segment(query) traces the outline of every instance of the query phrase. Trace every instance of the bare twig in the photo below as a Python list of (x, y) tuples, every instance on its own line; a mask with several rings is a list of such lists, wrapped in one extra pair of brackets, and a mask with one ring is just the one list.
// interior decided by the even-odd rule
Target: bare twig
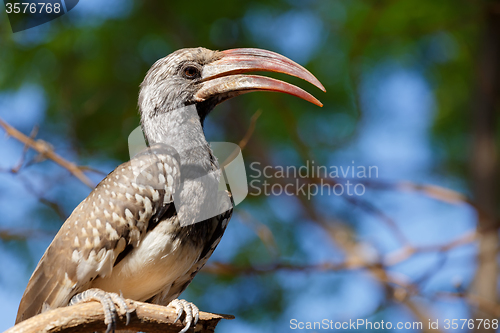
[(256, 124), (257, 119), (259, 118), (262, 113), (263, 112), (259, 109), (253, 114), (251, 118), (249, 127), (245, 135), (239, 143), (240, 149), (242, 150), (245, 148), (254, 132)]
[(58, 203), (54, 201), (48, 199), (44, 197), (42, 193), (35, 189), (31, 182), (26, 179), (22, 178), (24, 177), (20, 177), (18, 178), (26, 190), (26, 191), (30, 193), (37, 198), (40, 203), (45, 205), (53, 210), (59, 217), (63, 222), (65, 221), (67, 217), (62, 206)]
[(240, 150), (236, 149), (224, 160), (225, 161), (219, 164), (222, 166), (224, 166), (228, 164), (238, 155), (239, 151), (244, 149), (248, 143), (254, 131), (256, 124), (257, 119), (258, 119), (262, 112), (261, 110), (257, 110), (253, 115), (251, 119), (251, 122), (247, 131), (242, 139), (239, 143), (238, 145)]
[(267, 249), (272, 256), (276, 258), (278, 256), (279, 250), (277, 246), (275, 238), (270, 228), (260, 222), (256, 219), (247, 211), (241, 208), (240, 208), (237, 213), (243, 223), (250, 227), (260, 239)]
[[(27, 152), (28, 152), (29, 148), (29, 147), (26, 143), (24, 146), (22, 155), (17, 165), (11, 169), (11, 172), (14, 173), (18, 173), (19, 171), (22, 167), (25, 161)], [(34, 140), (38, 132), (38, 128), (36, 125), (32, 130), (31, 135), (30, 133), (30, 138)]]
[[(467, 204), (474, 208), (480, 215), (496, 221), (500, 225), (500, 221), (480, 207), (477, 202), (476, 202), (464, 194), (457, 191), (440, 186), (428, 184), (420, 184), (407, 181), (394, 182), (394, 183), (370, 179), (372, 180), (357, 181), (368, 187), (375, 189), (414, 192), (419, 192), (431, 198), (454, 205), (463, 204)], [(481, 228), (481, 231), (486, 232), (492, 230), (492, 227)]]
[(405, 247), (401, 249), (391, 253), (387, 255), (385, 261), (385, 265), (392, 266), (407, 260), (412, 256), (416, 254), (423, 253), (436, 252), (440, 253), (446, 252), (454, 248), (466, 245), (472, 243), (477, 240), (477, 232), (467, 232), (456, 239), (444, 244), (437, 245), (423, 246), (417, 247), (413, 246)]
[(85, 171), (92, 172), (98, 174), (102, 176), (106, 176), (109, 174), (106, 172), (104, 172), (100, 170), (94, 168), (90, 166), (89, 166), (82, 165), (78, 166), (81, 171)]
[(22, 229), (13, 231), (8, 229), (0, 229), (0, 240), (4, 241), (23, 240), (35, 238), (46, 237), (52, 237), (56, 234), (57, 230), (51, 232), (47, 230), (35, 229)]
[(90, 180), (80, 169), (77, 165), (73, 163), (66, 160), (56, 153), (54, 151), (45, 141), (41, 140), (34, 140), (19, 131), (5, 122), (0, 118), (0, 126), (6, 131), (7, 135), (12, 137), (23, 143), (36, 151), (46, 158), (50, 159), (61, 166), (66, 169), (77, 178), (90, 188), (94, 188), (93, 184)]
[(500, 317), (500, 304), (494, 303), (489, 300), (476, 295), (470, 293), (460, 292), (459, 293), (453, 292), (446, 292), (442, 291), (436, 293), (435, 297), (447, 298), (456, 299), (464, 299), (466, 302), (480, 310), (492, 315), (497, 318)]
[(312, 265), (296, 265), (284, 263), (277, 263), (261, 266), (238, 266), (217, 262), (211, 264), (204, 267), (202, 271), (210, 274), (231, 275), (238, 275), (263, 274), (272, 273), (281, 270), (304, 272), (313, 272), (346, 270), (369, 269), (376, 267), (387, 267), (396, 265), (408, 259), (414, 255), (421, 253), (435, 252), (440, 253), (444, 253), (452, 249), (472, 243), (476, 238), (476, 233), (467, 233), (445, 244), (415, 247), (410, 247), (390, 253), (380, 260), (380, 262), (363, 262), (362, 260), (352, 261), (348, 261), (337, 263), (326, 262)]
[[(4, 332), (5, 333), (66, 332), (74, 332), (72, 333), (84, 332), (105, 331), (104, 316), (103, 308), (99, 302), (90, 302), (71, 306), (59, 308), (48, 311), (24, 321)], [(117, 329), (135, 331), (145, 331), (153, 333), (166, 333), (173, 332), (177, 333), (185, 326), (180, 320), (174, 324), (177, 315), (174, 308), (151, 304), (127, 300), (129, 307), (135, 309), (131, 316), (130, 324), (126, 326), (126, 320), (124, 313), (120, 313), (119, 320), (117, 320)], [(214, 332), (217, 323), (222, 319), (234, 319), (233, 315), (223, 315), (204, 312), (200, 312), (198, 323), (193, 331), (198, 332)]]

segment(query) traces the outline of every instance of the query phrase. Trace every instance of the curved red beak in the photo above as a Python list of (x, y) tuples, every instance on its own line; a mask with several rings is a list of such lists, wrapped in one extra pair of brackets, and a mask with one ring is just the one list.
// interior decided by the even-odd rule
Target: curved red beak
[(310, 94), (302, 89), (286, 82), (262, 76), (254, 75), (240, 75), (247, 72), (264, 71), (282, 73), (297, 77), (306, 80), (323, 91), (326, 91), (318, 79), (307, 70), (293, 61), (277, 53), (265, 50), (250, 48), (241, 48), (222, 51), (222, 58), (204, 66), (201, 79), (203, 83), (201, 89), (195, 94), (195, 98), (199, 103), (210, 98), (217, 97), (217, 104), (232, 97), (254, 91), (270, 91), (286, 93), (303, 99), (319, 106), (323, 105), (320, 101)]

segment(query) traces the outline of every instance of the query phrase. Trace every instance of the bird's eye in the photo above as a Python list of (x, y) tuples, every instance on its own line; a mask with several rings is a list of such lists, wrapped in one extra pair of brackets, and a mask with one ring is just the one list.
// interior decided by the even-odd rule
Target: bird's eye
[(198, 68), (197, 68), (193, 66), (188, 66), (183, 69), (183, 73), (184, 77), (191, 79), (195, 78), (198, 76), (199, 72)]

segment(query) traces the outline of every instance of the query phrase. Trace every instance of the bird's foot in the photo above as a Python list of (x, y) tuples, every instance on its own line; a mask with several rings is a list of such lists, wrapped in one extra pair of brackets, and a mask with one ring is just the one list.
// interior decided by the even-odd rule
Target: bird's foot
[(168, 306), (174, 307), (176, 309), (177, 317), (174, 322), (175, 324), (179, 320), (183, 313), (185, 313), (185, 321), (184, 319), (185, 327), (178, 333), (184, 333), (192, 326), (196, 326), (199, 318), (199, 309), (192, 303), (188, 302), (184, 300), (174, 299), (176, 300), (171, 301)]
[(130, 315), (133, 310), (129, 308), (122, 296), (115, 293), (109, 293), (97, 288), (93, 288), (84, 291), (76, 295), (70, 300), (69, 305), (73, 305), (85, 302), (98, 301), (102, 304), (104, 311), (105, 321), (104, 321), (107, 327), (106, 333), (115, 332), (117, 316), (117, 307), (119, 308), (120, 312), (126, 315), (126, 325), (128, 325), (130, 321)]

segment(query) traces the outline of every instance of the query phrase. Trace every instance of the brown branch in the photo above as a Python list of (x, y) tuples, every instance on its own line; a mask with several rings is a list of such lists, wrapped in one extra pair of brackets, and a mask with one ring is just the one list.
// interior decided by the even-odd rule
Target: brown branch
[(26, 191), (30, 193), (37, 198), (40, 203), (45, 205), (54, 211), (64, 223), (67, 217), (62, 206), (58, 203), (56, 202), (43, 197), (43, 194), (36, 190), (32, 184), (26, 179), (22, 178), (24, 177), (20, 177), (18, 178), (26, 190)]
[(456, 298), (464, 299), (468, 303), (478, 309), (491, 315), (496, 318), (500, 317), (500, 304), (492, 302), (489, 300), (478, 296), (473, 294), (462, 292), (457, 293), (451, 292), (443, 292), (445, 291), (436, 293), (436, 297), (456, 299)]
[(251, 213), (241, 208), (240, 208), (237, 213), (243, 223), (252, 229), (262, 242), (272, 257), (275, 258), (278, 256), (279, 250), (274, 236), (270, 228), (253, 217)]
[(466, 245), (477, 241), (477, 232), (467, 232), (459, 237), (447, 243), (442, 244), (438, 245), (420, 246), (407, 246), (388, 254), (384, 260), (384, 264), (387, 266), (392, 266), (400, 263), (405, 261), (414, 255), (420, 253), (425, 253), (432, 252), (443, 253), (448, 251), (454, 248)]
[[(498, 217), (498, 203), (500, 199), (500, 194), (498, 190), (498, 170), (500, 166), (498, 138), (498, 111), (500, 104), (498, 97), (500, 90), (500, 64), (498, 60), (500, 55), (500, 14), (495, 12), (489, 12), (484, 7), (485, 12), (483, 29), (479, 37), (479, 43), (476, 72), (474, 97), (471, 102), (471, 118), (472, 140), (470, 162), (472, 193), (475, 201), (481, 209), (478, 215), (478, 245), (477, 266), (474, 278), (470, 288), (472, 294), (493, 304), (498, 303), (498, 280), (500, 267), (496, 258), (500, 244), (498, 233), (500, 225)], [(498, 317), (480, 309), (472, 314), (473, 318), (491, 320)], [(489, 332), (485, 327), (477, 327), (473, 332)], [(489, 1), (499, 7), (500, 1)], [(492, 252), (496, 255), (491, 257)]]
[(57, 230), (51, 232), (46, 230), (34, 229), (27, 229), (15, 230), (15, 231), (7, 229), (0, 229), (0, 240), (5, 241), (17, 241), (21, 240), (23, 241), (29, 238), (30, 239), (34, 238), (47, 237), (53, 238)]
[(308, 272), (306, 273), (312, 272), (350, 270), (368, 268), (374, 264), (365, 264), (349, 262), (336, 263), (332, 263), (326, 262), (318, 264), (314, 264), (296, 265), (284, 263), (276, 263), (267, 265), (255, 266), (239, 266), (217, 262), (205, 266), (202, 270), (204, 273), (227, 276), (244, 275), (256, 275), (272, 273), (279, 271)]
[[(18, 173), (22, 167), (25, 161), (27, 153), (29, 149), (29, 146), (25, 144), (23, 148), (22, 156), (21, 157), (17, 165), (11, 169), (11, 172), (14, 173)], [(32, 130), (31, 135), (30, 133), (30, 138), (33, 139), (35, 138), (38, 132), (38, 126), (35, 126)]]
[(5, 130), (7, 135), (12, 137), (28, 146), (33, 149), (39, 153), (44, 157), (50, 159), (61, 166), (66, 169), (72, 174), (86, 185), (91, 188), (95, 187), (88, 177), (83, 173), (77, 165), (63, 158), (55, 152), (49, 145), (49, 144), (42, 140), (35, 140), (27, 136), (5, 122), (0, 118), (0, 126)]
[(94, 168), (89, 166), (83, 165), (81, 165), (77, 167), (82, 171), (86, 171), (95, 173), (105, 177), (106, 175), (107, 177), (108, 173)]
[[(437, 185), (413, 183), (409, 181), (389, 182), (370, 179), (371, 180), (358, 181), (364, 185), (377, 190), (392, 190), (397, 191), (418, 192), (436, 200), (455, 205), (462, 204), (468, 204), (477, 211), (479, 215), (497, 221), (497, 224), (500, 224), (500, 220), (487, 212), (476, 202), (466, 195), (457, 191)], [(487, 232), (493, 229), (489, 227), (487, 228), (481, 228), (481, 231)]]
[(427, 184), (420, 184), (405, 180), (393, 182), (371, 179), (369, 180), (358, 180), (358, 182), (376, 190), (387, 190), (411, 192), (418, 192), (436, 200), (437, 200), (451, 204), (468, 204), (475, 206), (473, 202), (464, 194), (454, 190), (437, 185)]
[(362, 269), (369, 269), (394, 266), (402, 262), (407, 260), (414, 255), (421, 253), (435, 252), (440, 253), (444, 253), (452, 249), (469, 244), (477, 240), (475, 232), (469, 232), (455, 239), (443, 244), (435, 245), (412, 247), (407, 247), (388, 254), (378, 262), (364, 262), (360, 260), (353, 261), (349, 260), (343, 262), (335, 263), (326, 262), (310, 265), (298, 265), (283, 263), (277, 263), (261, 266), (237, 266), (218, 262), (214, 262), (204, 267), (202, 271), (209, 274), (230, 275), (238, 275), (263, 274), (272, 273), (280, 270), (295, 271), (299, 272), (353, 270)]
[(251, 118), (251, 122), (247, 131), (242, 139), (239, 143), (238, 145), (240, 150), (236, 149), (223, 161), (225, 162), (220, 163), (221, 166), (225, 166), (235, 159), (238, 155), (239, 152), (245, 148), (253, 134), (256, 124), (257, 119), (258, 119), (262, 112), (261, 110), (257, 110), (253, 115)]
[[(83, 332), (106, 331), (106, 326), (104, 323), (104, 312), (100, 303), (96, 302), (90, 302), (71, 306), (59, 308), (45, 312), (22, 322), (3, 333), (21, 333), (48, 332), (52, 333), (61, 332)], [(177, 315), (175, 309), (169, 307), (127, 300), (128, 305), (135, 310), (131, 315), (130, 323), (126, 326), (126, 320), (124, 313), (120, 313), (117, 322), (117, 329), (119, 330), (167, 333), (171, 332), (177, 333), (185, 326), (179, 321), (174, 324), (175, 319)], [(233, 315), (223, 315), (204, 312), (200, 312), (200, 317), (198, 323), (194, 329), (195, 332), (214, 332), (216, 326), (221, 319), (234, 319)], [(194, 332), (191, 328), (189, 332)]]
[(259, 109), (253, 114), (251, 118), (249, 127), (245, 135), (239, 143), (240, 149), (242, 150), (245, 148), (254, 132), (256, 126), (256, 122), (262, 113), (263, 112)]

